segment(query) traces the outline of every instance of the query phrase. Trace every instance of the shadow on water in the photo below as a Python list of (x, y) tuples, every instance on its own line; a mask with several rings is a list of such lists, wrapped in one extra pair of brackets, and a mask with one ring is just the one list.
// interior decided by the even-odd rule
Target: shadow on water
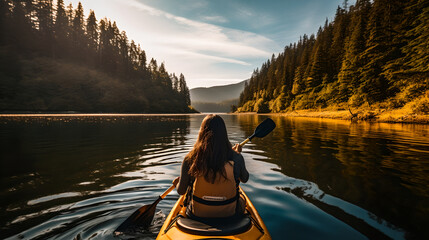
[[(97, 228), (106, 230), (106, 225), (116, 226), (136, 207), (151, 201), (170, 183), (172, 179), (161, 176), (167, 172), (162, 166), (180, 162), (182, 156), (186, 151), (186, 137), (189, 132), (189, 116), (112, 116), (12, 117), (2, 117), (0, 135), (1, 161), (0, 165), (1, 177), (0, 191), (1, 201), (1, 238), (24, 231), (18, 237), (43, 239), (63, 232), (60, 236), (71, 239), (75, 237), (84, 239), (89, 237), (86, 233), (105, 235), (97, 232)], [(82, 234), (82, 226), (88, 227)], [(71, 232), (68, 236), (65, 232)]]
[[(429, 126), (374, 123), (353, 123), (345, 121), (279, 117), (271, 116), (278, 126), (274, 133), (263, 140), (254, 140), (255, 148), (263, 151), (263, 161), (274, 163), (279, 167), (278, 171), (291, 178), (296, 179), (293, 184), (279, 184), (277, 188), (299, 197), (352, 227), (371, 239), (398, 238), (420, 239), (429, 236), (429, 232), (425, 226), (429, 226), (429, 191), (427, 187), (429, 183)], [(256, 125), (267, 116), (244, 115), (238, 118), (243, 129), (248, 135)]]

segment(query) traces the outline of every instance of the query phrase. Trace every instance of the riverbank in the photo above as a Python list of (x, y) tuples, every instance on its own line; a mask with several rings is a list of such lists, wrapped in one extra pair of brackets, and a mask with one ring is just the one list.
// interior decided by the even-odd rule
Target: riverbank
[[(429, 124), (429, 114), (419, 114), (413, 113), (403, 109), (397, 109), (389, 110), (385, 109), (369, 110), (360, 109), (352, 110), (342, 110), (320, 109), (309, 109), (305, 110), (297, 110), (281, 113), (266, 113), (268, 114), (272, 114), (290, 117), (300, 117), (321, 118), (336, 119), (356, 121), (382, 122), (391, 123), (410, 123), (425, 124)], [(236, 114), (258, 114), (255, 112), (242, 112)]]
[(292, 117), (303, 117), (324, 118), (339, 119), (357, 121), (389, 122), (390, 123), (410, 123), (429, 124), (429, 114), (419, 114), (413, 113), (404, 109), (395, 109), (391, 110), (385, 109), (368, 110), (364, 109), (348, 110), (319, 110), (297, 110), (289, 112), (283, 113), (279, 113), (280, 115)]

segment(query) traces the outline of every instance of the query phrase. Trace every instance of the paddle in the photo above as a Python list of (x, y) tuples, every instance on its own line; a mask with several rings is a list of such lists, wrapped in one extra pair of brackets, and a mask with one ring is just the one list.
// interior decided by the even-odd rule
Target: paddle
[(261, 123), (257, 126), (253, 134), (245, 140), (239, 144), (241, 145), (239, 146), (243, 146), (253, 138), (256, 137), (260, 138), (264, 137), (272, 131), (276, 126), (276, 125), (272, 119), (268, 118)]
[(151, 204), (142, 206), (126, 219), (114, 232), (115, 236), (116, 235), (120, 234), (127, 230), (130, 226), (135, 226), (133, 225), (141, 226), (145, 229), (146, 229), (150, 226), (154, 216), (156, 208), (156, 205), (170, 193), (175, 187), (174, 185), (171, 185), (165, 192), (161, 194), (155, 202)]

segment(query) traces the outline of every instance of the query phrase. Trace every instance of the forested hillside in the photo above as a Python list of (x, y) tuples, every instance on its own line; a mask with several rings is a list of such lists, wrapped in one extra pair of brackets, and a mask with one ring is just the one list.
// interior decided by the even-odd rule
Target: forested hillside
[(354, 6), (348, 6), (347, 1), (337, 9), (333, 22), (326, 21), (319, 29), (316, 35), (303, 35), (298, 42), (286, 46), (283, 52), (265, 62), (260, 68), (254, 71), (240, 98), (238, 111), (275, 112), (284, 112), (302, 109), (320, 109), (375, 108), (394, 109), (408, 107), (412, 113), (425, 114), (429, 113), (429, 51), (428, 47), (429, 31), (429, 1), (423, 0), (404, 1), (400, 0), (357, 0)]
[(54, 1), (50, 0), (0, 0), (0, 111), (6, 112), (15, 111), (68, 111), (91, 112), (189, 112), (190, 98), (184, 75), (177, 75), (168, 73), (164, 64), (152, 59), (148, 60), (144, 50), (137, 43), (128, 39), (126, 33), (118, 28), (115, 22), (105, 18), (98, 21), (93, 10), (86, 18), (81, 2), (75, 9), (71, 4), (65, 8), (63, 0)]

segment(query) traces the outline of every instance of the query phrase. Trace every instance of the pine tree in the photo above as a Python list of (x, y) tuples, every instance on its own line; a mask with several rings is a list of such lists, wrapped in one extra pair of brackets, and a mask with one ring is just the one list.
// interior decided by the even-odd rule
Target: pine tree
[(12, 26), (9, 27), (10, 35), (9, 39), (11, 44), (16, 48), (13, 50), (19, 53), (30, 54), (35, 49), (34, 45), (35, 33), (31, 20), (26, 16), (32, 13), (31, 12), (34, 6), (31, 3), (23, 1), (16, 1), (13, 6), (11, 20)]
[[(166, 89), (171, 90), (172, 88), (172, 83), (167, 71), (166, 70), (164, 62), (162, 62), (159, 68), (160, 81), (161, 83)], [(190, 105), (189, 103), (188, 105)]]
[(386, 97), (385, 91), (387, 88), (387, 81), (382, 74), (382, 66), (386, 61), (387, 43), (388, 39), (384, 28), (383, 27), (383, 21), (385, 6), (381, 0), (374, 2), (370, 15), (367, 30), (369, 34), (366, 44), (366, 49), (360, 56), (364, 64), (362, 68), (360, 76), (362, 82), (358, 89), (358, 93), (363, 96), (366, 102), (370, 105)]
[(179, 80), (177, 76), (173, 73), (171, 77), (172, 81), (172, 86), (174, 91), (179, 92)]
[[(388, 41), (387, 42), (387, 50), (385, 54), (386, 58), (382, 68), (382, 74), (388, 82), (389, 88), (388, 90), (390, 95), (391, 94), (399, 91), (399, 89), (396, 85), (396, 79), (392, 77), (392, 73), (403, 67), (395, 64), (396, 59), (404, 58), (404, 54), (401, 50), (402, 47), (408, 43), (402, 32), (404, 31), (405, 14), (404, 10), (410, 5), (412, 1), (390, 0), (387, 4), (388, 4), (385, 11), (384, 16), (383, 26), (385, 30)], [(405, 28), (409, 28), (406, 25)]]
[(345, 46), (345, 53), (341, 67), (341, 69), (338, 75), (338, 80), (340, 84), (340, 100), (347, 101), (359, 86), (361, 82), (360, 81), (359, 70), (362, 66), (361, 63), (360, 54), (365, 48), (365, 34), (367, 14), (370, 8), (370, 2), (367, 0), (358, 0), (350, 12), (354, 14), (353, 15), (351, 20), (350, 29), (351, 35), (347, 38)]
[(129, 71), (128, 71), (130, 67), (129, 54), (129, 49), (128, 38), (125, 31), (122, 31), (119, 37), (119, 48), (120, 62), (120, 66), (121, 68), (120, 73), (126, 75), (124, 76), (129, 76)]
[(84, 19), (84, 12), (82, 4), (79, 1), (78, 6), (74, 12), (74, 15), (72, 23), (72, 43), (74, 50), (74, 58), (77, 60), (83, 60), (83, 55), (86, 49), (85, 48), (85, 40)]
[(317, 46), (316, 49), (315, 53), (312, 59), (312, 63), (310, 65), (310, 70), (308, 76), (306, 80), (306, 85), (307, 91), (311, 91), (320, 84), (322, 83), (322, 78), (324, 74), (326, 60), (325, 57), (326, 56), (324, 52), (323, 51), (322, 46)]
[(41, 37), (39, 41), (40, 51), (53, 55), (53, 46), (54, 42), (53, 29), (53, 5), (52, 0), (39, 0), (37, 4), (38, 29)]
[(106, 55), (109, 42), (109, 40), (107, 36), (107, 25), (106, 19), (101, 19), (99, 23), (99, 35), (98, 54), (98, 64), (100, 68), (104, 68), (106, 64), (107, 61), (106, 60), (107, 56)]
[(88, 41), (88, 46), (87, 46), (90, 51), (95, 52), (97, 51), (98, 41), (98, 28), (97, 21), (95, 16), (95, 12), (92, 10), (91, 10), (86, 22), (86, 33)]
[(157, 61), (153, 58), (152, 58), (149, 64), (149, 70), (153, 73), (159, 72), (158, 71)]
[(404, 52), (404, 56), (403, 60), (405, 60), (404, 64), (406, 68), (405, 73), (412, 74), (428, 74), (429, 70), (429, 56), (428, 51), (429, 47), (428, 45), (429, 33), (428, 29), (429, 23), (429, 2), (424, 0), (418, 0), (412, 5), (408, 8), (409, 13), (415, 14), (414, 19), (411, 24), (411, 28), (404, 34), (408, 40), (406, 45), (402, 47), (402, 51)]
[(365, 96), (366, 100), (370, 104), (384, 99), (396, 90), (391, 87), (395, 85), (390, 81), (388, 81), (388, 70), (386, 70), (388, 63), (394, 59), (400, 57), (400, 43), (396, 42), (395, 41), (396, 28), (401, 20), (400, 18), (403, 6), (403, 2), (399, 0), (394, 0), (390, 1), (384, 0), (374, 1), (370, 15), (367, 30), (369, 34), (366, 44), (366, 50), (361, 54), (361, 58), (364, 64), (361, 70), (361, 75), (362, 83), (360, 87), (360, 93)]
[(183, 74), (180, 74), (179, 81), (180, 90), (179, 92), (182, 96), (185, 101), (185, 102), (187, 105), (187, 106), (191, 105), (190, 97), (190, 93), (188, 88), (186, 82), (185, 78)]
[(140, 50), (142, 51), (139, 51), (139, 67), (140, 71), (144, 72), (148, 69), (146, 67), (147, 61), (146, 54), (144, 50)]
[(69, 21), (64, 7), (64, 3), (63, 0), (58, 0), (57, 3), (55, 19), (54, 28), (54, 34), (55, 38), (54, 43), (54, 58), (57, 57), (64, 57), (68, 55), (68, 54), (70, 43), (68, 35), (70, 31), (69, 25)]
[[(71, 3), (67, 6), (66, 10), (66, 14), (68, 19), (68, 24), (70, 27), (71, 28), (73, 27), (74, 11), (74, 9), (72, 3)], [(71, 33), (71, 30), (70, 31)]]
[(304, 71), (304, 66), (299, 66), (296, 70), (294, 76), (294, 81), (293, 86), (291, 92), (292, 94), (297, 95), (303, 92), (305, 88), (305, 83), (303, 79)]
[(348, 32), (349, 22), (349, 16), (344, 9), (338, 7), (336, 13), (334, 20), (333, 33), (333, 38), (332, 42), (331, 51), (330, 50), (331, 55), (330, 59), (332, 59), (333, 71), (334, 69), (333, 76), (337, 75), (341, 67), (343, 59), (345, 47), (345, 40), (347, 36)]

